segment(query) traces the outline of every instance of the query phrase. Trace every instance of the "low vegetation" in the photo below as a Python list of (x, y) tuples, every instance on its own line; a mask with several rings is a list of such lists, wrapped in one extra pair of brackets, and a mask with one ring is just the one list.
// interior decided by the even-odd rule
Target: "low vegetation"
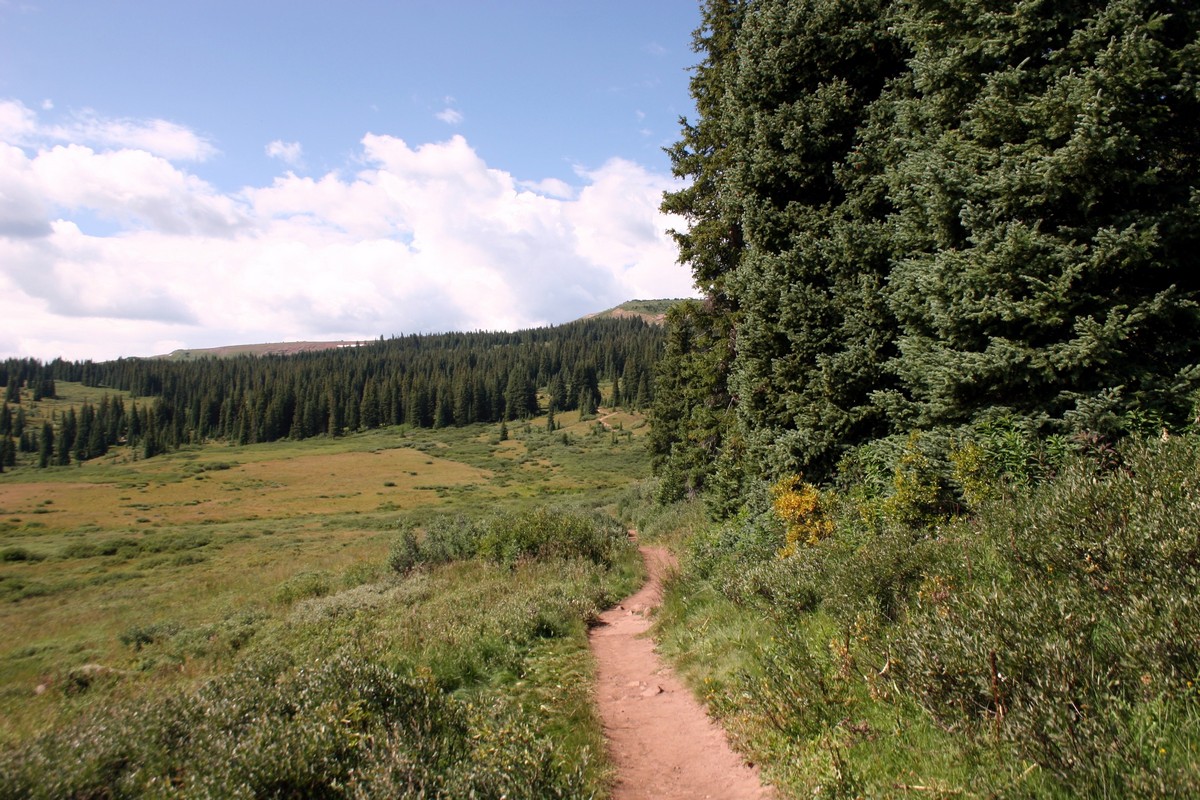
[[(578, 797), (602, 793), (608, 775), (600, 730), (590, 705), (586, 623), (602, 608), (637, 585), (641, 568), (623, 527), (597, 510), (647, 469), (640, 414), (612, 415), (611, 427), (576, 411), (557, 413), (553, 431), (546, 417), (512, 421), (503, 440), (495, 424), (433, 430), (396, 427), (343, 436), (264, 444), (191, 446), (146, 460), (126, 446), (70, 468), (23, 466), (0, 477), (0, 625), (0, 796)], [(60, 381), (59, 393), (70, 397), (75, 385)]]
[[(1064, 452), (1048, 461), (1013, 460), (1012, 450), (984, 441), (970, 460), (978, 506), (951, 513), (928, 502), (937, 489), (912, 452), (898, 459), (890, 488), (871, 493), (868, 483), (822, 489), (789, 482), (750, 501), (741, 515), (721, 525), (707, 525), (685, 506), (645, 513), (645, 528), (686, 535), (684, 568), (669, 590), (658, 629), (666, 649), (770, 776), (797, 797), (903, 796), (1056, 797), (1194, 796), (1200, 789), (1200, 610), (1200, 439), (1181, 436)], [(1050, 474), (1031, 482), (1030, 465)]]

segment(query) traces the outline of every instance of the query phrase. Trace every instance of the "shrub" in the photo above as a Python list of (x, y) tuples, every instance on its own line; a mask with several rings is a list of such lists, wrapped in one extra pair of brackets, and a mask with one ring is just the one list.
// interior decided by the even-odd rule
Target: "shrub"
[(1008, 741), (1080, 793), (1193, 793), (1200, 784), (1200, 769), (1178, 754), (1194, 748), (1200, 736), (1200, 703), (1194, 687), (1200, 677), (1200, 603), (1200, 465), (1200, 448), (1194, 440), (1127, 444), (1121, 450), (1122, 469), (1100, 472), (1092, 459), (1078, 457), (1065, 463), (1060, 476), (1024, 496), (1016, 495), (985, 504), (975, 524), (960, 523), (952, 533), (974, 557), (973, 580), (959, 566), (939, 600), (916, 603), (895, 636), (897, 677), (943, 725)]
[(421, 562), (420, 550), (416, 532), (410, 527), (405, 527), (393, 542), (388, 557), (388, 565), (391, 570), (400, 574), (406, 574)]
[(833, 529), (833, 523), (826, 516), (820, 491), (813, 485), (804, 481), (796, 474), (778, 482), (771, 487), (772, 507), (775, 513), (786, 525), (785, 544), (779, 553), (780, 558), (795, 554), (798, 548), (804, 546), (814, 546), (829, 536)]
[(589, 513), (540, 507), (534, 510), (501, 514), (485, 521), (478, 547), (479, 555), (487, 560), (510, 565), (523, 558), (547, 559), (554, 558), (581, 558), (609, 567), (620, 548), (630, 547), (626, 532), (620, 524), (611, 518), (598, 513)]
[(334, 585), (334, 581), (329, 573), (322, 571), (305, 571), (292, 576), (277, 586), (273, 594), (274, 601), (280, 604), (289, 605), (299, 600), (314, 597), (321, 597), (330, 593)]
[(0, 550), (0, 561), (12, 563), (13, 562), (36, 561), (43, 560), (45, 556), (20, 546), (9, 546)]
[(118, 635), (119, 642), (127, 646), (132, 647), (135, 651), (139, 651), (145, 646), (169, 639), (180, 631), (181, 626), (173, 622), (160, 622), (149, 624), (131, 626)]

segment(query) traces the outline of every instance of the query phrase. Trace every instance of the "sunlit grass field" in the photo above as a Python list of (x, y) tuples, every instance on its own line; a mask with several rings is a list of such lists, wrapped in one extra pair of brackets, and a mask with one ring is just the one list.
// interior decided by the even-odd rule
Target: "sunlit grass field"
[[(497, 425), (433, 430), (387, 429), (335, 438), (241, 446), (218, 444), (191, 447), (146, 460), (124, 447), (82, 465), (38, 469), (27, 463), (0, 476), (0, 714), (0, 746), (11, 747), (109, 708), (196, 687), (237, 667), (247, 656), (279, 644), (316, 662), (370, 640), (373, 656), (410, 671), (427, 671), (446, 691), (471, 694), (481, 685), (506, 684), (509, 699), (561, 690), (563, 676), (587, 673), (582, 621), (537, 645), (516, 638), (519, 656), (465, 655), (468, 639), (487, 639), (489, 622), (481, 608), (502, 609), (551, 595), (590, 597), (584, 606), (615, 597), (636, 579), (635, 558), (609, 573), (529, 564), (513, 570), (470, 561), (422, 570), (419, 575), (397, 576), (387, 564), (399, 530), (458, 513), (470, 518), (549, 504), (601, 509), (647, 470), (641, 415), (601, 411), (598, 419), (558, 413), (553, 432), (544, 418), (508, 423), (506, 440)], [(561, 705), (562, 718), (546, 720), (546, 730), (578, 738), (582, 747), (596, 747), (599, 738), (569, 720), (588, 708), (585, 696)], [(64, 399), (25, 409), (31, 423), (86, 398), (81, 387), (59, 385)], [(525, 672), (546, 672), (544, 683), (530, 682)], [(89, 402), (99, 401), (98, 390), (86, 390)], [(461, 657), (474, 666), (446, 666)], [(598, 758), (591, 781), (604, 772)]]

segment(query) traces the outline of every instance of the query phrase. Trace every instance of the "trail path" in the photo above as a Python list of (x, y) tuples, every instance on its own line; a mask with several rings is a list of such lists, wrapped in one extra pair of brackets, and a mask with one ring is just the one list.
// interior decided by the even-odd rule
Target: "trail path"
[(655, 654), (653, 640), (645, 635), (651, 625), (647, 614), (661, 603), (663, 573), (675, 564), (666, 548), (644, 546), (640, 548), (650, 578), (640, 591), (601, 615), (599, 624), (590, 632), (590, 643), (597, 662), (597, 702), (617, 776), (612, 795), (613, 800), (698, 800), (703, 797), (724, 800), (755, 800), (775, 797), (761, 783), (756, 769), (745, 764), (729, 745), (723, 730), (707, 716), (705, 710), (669, 667)]

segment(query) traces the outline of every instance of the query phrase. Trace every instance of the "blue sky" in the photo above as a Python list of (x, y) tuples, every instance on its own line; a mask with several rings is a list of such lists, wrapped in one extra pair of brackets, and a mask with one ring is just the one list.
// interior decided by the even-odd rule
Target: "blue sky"
[(512, 2), (51, 2), (0, 0), (0, 320), (0, 356), (103, 358), (247, 341), (372, 337), (426, 330), (518, 327), (564, 321), (630, 298), (692, 293), (690, 275), (676, 263), (666, 228), (683, 224), (656, 212), (662, 190), (676, 186), (661, 148), (676, 138), (679, 116), (693, 114), (687, 89), (691, 34), (700, 17), (695, 0)]

